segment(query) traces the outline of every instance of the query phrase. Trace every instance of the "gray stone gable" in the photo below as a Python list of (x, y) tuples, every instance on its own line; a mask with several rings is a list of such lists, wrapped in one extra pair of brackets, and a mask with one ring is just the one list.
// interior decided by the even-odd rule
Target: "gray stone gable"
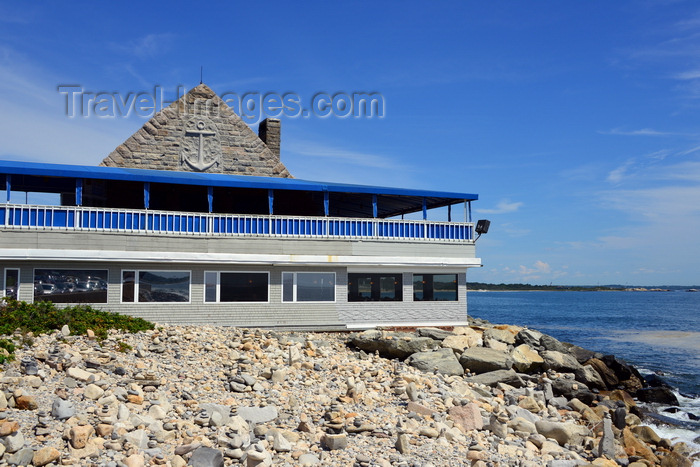
[(171, 105), (159, 112), (101, 162), (101, 166), (215, 173), (291, 178), (291, 174), (272, 150), (245, 123), (217, 94), (204, 84), (200, 84)]

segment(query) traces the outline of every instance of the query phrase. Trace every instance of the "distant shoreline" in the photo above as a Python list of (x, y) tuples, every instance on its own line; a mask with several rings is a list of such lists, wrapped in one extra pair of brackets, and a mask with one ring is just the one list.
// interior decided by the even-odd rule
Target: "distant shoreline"
[(467, 289), (472, 292), (485, 291), (511, 292), (524, 291), (583, 291), (587, 292), (598, 291), (623, 292), (672, 292), (676, 291), (695, 292), (700, 291), (700, 286), (670, 286), (648, 287), (612, 285), (604, 286), (567, 286), (519, 284), (495, 284), (475, 282), (467, 282)]

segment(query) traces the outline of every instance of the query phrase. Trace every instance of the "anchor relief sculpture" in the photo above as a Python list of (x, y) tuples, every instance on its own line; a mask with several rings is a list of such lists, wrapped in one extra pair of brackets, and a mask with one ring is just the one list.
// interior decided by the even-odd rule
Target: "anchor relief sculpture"
[(180, 154), (180, 162), (183, 169), (188, 167), (200, 171), (205, 171), (215, 165), (220, 165), (221, 149), (221, 145), (213, 123), (202, 120), (192, 120), (186, 124), (182, 140)]

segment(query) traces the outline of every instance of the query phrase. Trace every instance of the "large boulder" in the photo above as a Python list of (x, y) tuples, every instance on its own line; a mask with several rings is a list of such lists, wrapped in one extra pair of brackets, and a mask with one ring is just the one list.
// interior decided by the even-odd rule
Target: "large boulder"
[(481, 416), (481, 412), (478, 405), (473, 402), (465, 405), (454, 406), (449, 409), (449, 414), (456, 426), (460, 428), (462, 431), (467, 432), (473, 430), (481, 430), (483, 427), (483, 417)]
[(643, 425), (631, 427), (631, 431), (641, 440), (648, 444), (653, 444), (658, 446), (661, 442), (661, 438), (651, 427)]
[(593, 358), (602, 358), (604, 354), (592, 351), (572, 344), (564, 343), (565, 347), (567, 348), (567, 352), (574, 356), (580, 364), (585, 364), (589, 360)]
[(555, 351), (563, 353), (567, 353), (568, 351), (567, 347), (561, 342), (555, 338), (546, 334), (542, 334), (540, 341), (540, 345), (545, 348), (545, 350), (551, 351)]
[(620, 382), (614, 371), (609, 368), (603, 361), (598, 358), (591, 358), (584, 364), (587, 366), (591, 366), (601, 377), (607, 388), (610, 389), (616, 388)]
[(526, 328), (521, 330), (515, 337), (515, 344), (518, 345), (525, 344), (531, 347), (536, 347), (540, 346), (540, 340), (543, 334), (538, 331)]
[(546, 350), (540, 354), (544, 361), (544, 369), (567, 373), (576, 373), (581, 370), (582, 366), (574, 357), (567, 353), (551, 350)]
[(444, 330), (437, 328), (429, 327), (424, 328), (418, 328), (416, 331), (417, 335), (421, 337), (428, 337), (432, 339), (441, 341), (450, 336), (455, 335), (454, 332)]
[(466, 347), (474, 347), (483, 345), (483, 341), (482, 332), (481, 332), (469, 327), (455, 327), (453, 330), (454, 334), (461, 336), (466, 336), (469, 340), (469, 345)]
[(576, 375), (576, 379), (584, 383), (589, 387), (603, 390), (607, 387), (600, 374), (591, 366), (586, 365), (581, 367), (581, 369), (575, 373)]
[(563, 396), (570, 400), (570, 399), (577, 398), (584, 403), (589, 404), (595, 399), (595, 396), (585, 384), (575, 380), (573, 374), (566, 374), (562, 377), (553, 379), (551, 382), (553, 393), (558, 396)]
[(613, 355), (606, 355), (601, 359), (615, 374), (620, 381), (620, 385), (630, 392), (634, 392), (646, 386), (646, 384), (642, 376), (634, 367), (623, 360), (618, 358)]
[(513, 361), (508, 353), (498, 350), (480, 347), (466, 349), (461, 355), (459, 361), (463, 368), (477, 374), (498, 370), (507, 370), (511, 368)]
[(523, 417), (518, 416), (507, 423), (508, 427), (514, 429), (512, 430), (528, 433), (537, 433), (535, 424), (531, 421)]
[(447, 348), (443, 348), (433, 351), (418, 352), (413, 354), (406, 359), (406, 363), (425, 372), (432, 372), (436, 371), (441, 374), (462, 376), (464, 371), (459, 361), (456, 357), (452, 349)]
[(223, 453), (216, 449), (203, 446), (195, 449), (188, 463), (189, 466), (196, 467), (224, 467), (224, 460)]
[(518, 388), (523, 387), (525, 384), (523, 380), (512, 368), (508, 370), (499, 370), (488, 372), (465, 378), (465, 382), (470, 383), (481, 384), (487, 386), (495, 386), (499, 383), (503, 383)]
[(629, 456), (637, 456), (642, 457), (655, 465), (659, 464), (659, 459), (654, 454), (651, 448), (645, 443), (636, 437), (629, 427), (624, 427), (622, 434), (622, 442), (624, 446), (626, 454)]
[(440, 347), (440, 342), (427, 337), (417, 337), (411, 334), (403, 333), (384, 333), (380, 331), (366, 331), (353, 336), (350, 340), (351, 344), (360, 349), (370, 353), (378, 352), (383, 357), (404, 359), (417, 352), (432, 350), (436, 349)]
[(644, 375), (644, 379), (647, 385), (651, 387), (665, 387), (670, 389), (671, 387), (662, 377), (655, 373)]
[(483, 339), (493, 339), (502, 342), (506, 344), (515, 344), (515, 337), (518, 332), (516, 328), (509, 326), (497, 326), (495, 327), (491, 327), (486, 329), (483, 334)]
[(490, 337), (485, 337), (483, 346), (487, 348), (493, 349), (505, 352), (508, 352), (509, 348), (508, 344)]
[(661, 387), (654, 387), (650, 388), (646, 388), (638, 390), (635, 395), (641, 402), (656, 403), (667, 405), (678, 406), (679, 402), (676, 396), (669, 388)]
[(237, 408), (237, 415), (247, 422), (254, 425), (261, 423), (265, 423), (274, 420), (278, 417), (278, 409), (274, 406), (270, 405), (270, 406), (261, 407), (247, 406), (242, 406)]
[(584, 437), (589, 436), (591, 432), (584, 426), (573, 423), (564, 423), (541, 420), (534, 423), (538, 433), (548, 438), (551, 438), (555, 440), (562, 446), (566, 444), (578, 445), (582, 444)]
[(526, 344), (521, 344), (514, 348), (510, 355), (513, 361), (513, 366), (518, 372), (525, 373), (530, 373), (537, 370), (542, 366), (544, 361), (540, 355), (529, 346)]
[(449, 336), (442, 341), (441, 346), (445, 348), (449, 348), (460, 353), (464, 351), (467, 348), (475, 346), (471, 337), (464, 335), (453, 335)]

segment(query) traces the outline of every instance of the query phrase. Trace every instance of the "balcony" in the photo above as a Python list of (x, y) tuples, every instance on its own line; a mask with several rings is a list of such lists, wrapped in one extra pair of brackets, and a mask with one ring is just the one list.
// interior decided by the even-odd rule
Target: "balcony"
[(16, 205), (10, 203), (0, 206), (0, 228), (16, 230), (37, 230), (128, 233), (138, 235), (158, 234), (184, 236), (219, 237), (311, 238), (317, 239), (424, 241), (443, 243), (473, 244), (473, 223), (446, 222), (419, 220), (356, 218), (315, 217), (202, 213), (65, 206)]

